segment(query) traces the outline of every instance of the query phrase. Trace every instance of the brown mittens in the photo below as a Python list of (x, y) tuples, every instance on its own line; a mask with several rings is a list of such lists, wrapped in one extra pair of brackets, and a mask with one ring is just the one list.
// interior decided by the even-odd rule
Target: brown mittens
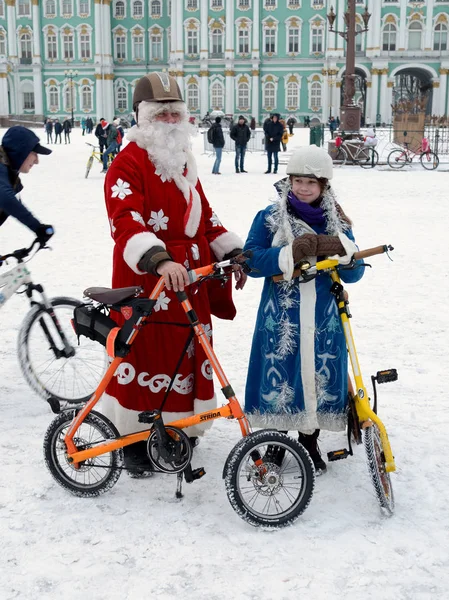
[(295, 264), (309, 256), (330, 256), (338, 254), (344, 256), (346, 252), (338, 236), (334, 236), (309, 234), (305, 234), (293, 240), (292, 247), (292, 253)]

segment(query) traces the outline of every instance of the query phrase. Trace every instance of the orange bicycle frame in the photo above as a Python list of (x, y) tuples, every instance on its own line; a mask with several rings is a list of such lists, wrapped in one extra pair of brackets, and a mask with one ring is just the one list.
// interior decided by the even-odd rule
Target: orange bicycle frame
[[(178, 292), (178, 297), (189, 321), (221, 385), (221, 389), (227, 401), (227, 405), (165, 424), (181, 429), (220, 418), (237, 418), (243, 437), (249, 435), (250, 431), (249, 423), (221, 366), (203, 327), (199, 321), (185, 292)], [(77, 469), (81, 462), (138, 442), (147, 440), (153, 428), (122, 436), (85, 450), (78, 451), (74, 441), (74, 435), (86, 417), (97, 404), (124, 358), (115, 356), (95, 392), (87, 403), (74, 418), (64, 439), (66, 446), (69, 460)], [(218, 263), (210, 265), (193, 270), (189, 272), (192, 283), (198, 281), (216, 272)], [(141, 328), (150, 316), (140, 317), (125, 344), (131, 345)], [(158, 281), (150, 295), (149, 300), (156, 300), (166, 286), (162, 276)], [(190, 315), (195, 315), (194, 320)]]

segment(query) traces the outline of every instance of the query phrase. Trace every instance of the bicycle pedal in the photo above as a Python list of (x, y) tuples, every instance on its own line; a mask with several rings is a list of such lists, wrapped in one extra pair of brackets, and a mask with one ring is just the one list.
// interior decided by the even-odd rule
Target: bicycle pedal
[(203, 477), (206, 473), (205, 469), (203, 467), (195, 469), (192, 469), (188, 467), (184, 471), (185, 479), (187, 483), (190, 483)]
[(46, 399), (53, 413), (58, 414), (61, 412), (61, 407), (60, 403), (58, 399), (53, 397), (50, 397)]
[(138, 414), (138, 421), (141, 423), (152, 424), (158, 415), (160, 414), (159, 411), (145, 411)]
[(332, 451), (327, 453), (328, 461), (331, 462), (344, 459), (345, 459), (352, 454), (346, 449), (339, 449), (341, 450)]
[(396, 381), (398, 378), (398, 374), (396, 369), (389, 369), (387, 370), (379, 371), (376, 373), (375, 380), (376, 380), (378, 384), (386, 383)]

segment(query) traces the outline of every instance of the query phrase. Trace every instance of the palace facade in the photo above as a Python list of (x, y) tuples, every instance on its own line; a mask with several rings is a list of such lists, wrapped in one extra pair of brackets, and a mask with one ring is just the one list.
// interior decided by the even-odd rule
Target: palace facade
[[(324, 120), (338, 113), (341, 101), (341, 87), (345, 69), (345, 43), (342, 37), (329, 31), (326, 16), (332, 5), (337, 15), (334, 27), (344, 31), (345, 0), (0, 0), (0, 115), (25, 115), (63, 117), (73, 110), (76, 120), (86, 116), (111, 118), (115, 115), (128, 115), (132, 110), (132, 95), (136, 80), (147, 72), (164, 69), (175, 75), (191, 112), (199, 117), (214, 109), (233, 115), (242, 114), (262, 121), (268, 113), (275, 111), (301, 119), (306, 115)], [(370, 13), (369, 30), (356, 37), (357, 100), (361, 107), (366, 122), (391, 122), (391, 104), (401, 98), (427, 93), (429, 114), (449, 114), (448, 74), (449, 70), (448, 32), (449, 28), (449, 0), (357, 0), (357, 30), (364, 28), (361, 15), (367, 6)]]

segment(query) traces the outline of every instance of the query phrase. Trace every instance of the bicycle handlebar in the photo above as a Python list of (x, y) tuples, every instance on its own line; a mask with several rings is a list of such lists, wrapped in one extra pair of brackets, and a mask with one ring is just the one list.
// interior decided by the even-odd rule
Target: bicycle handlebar
[[(308, 261), (304, 260), (300, 266), (293, 271), (292, 278), (299, 277), (311, 270), (318, 272), (336, 268), (339, 264), (338, 260), (328, 258), (324, 260), (317, 262), (316, 265), (311, 265)], [(386, 253), (395, 249), (390, 245), (383, 245), (355, 252), (348, 266), (351, 267), (355, 261), (376, 255)], [(278, 282), (284, 280), (284, 276), (281, 274), (272, 277), (273, 281)]]
[(40, 243), (39, 238), (35, 238), (30, 247), (26, 248), (22, 248), (14, 251), (14, 252), (1, 256), (0, 257), (0, 263), (10, 258), (16, 258), (19, 262), (28, 257), (36, 245), (40, 246), (39, 250), (45, 246)]

